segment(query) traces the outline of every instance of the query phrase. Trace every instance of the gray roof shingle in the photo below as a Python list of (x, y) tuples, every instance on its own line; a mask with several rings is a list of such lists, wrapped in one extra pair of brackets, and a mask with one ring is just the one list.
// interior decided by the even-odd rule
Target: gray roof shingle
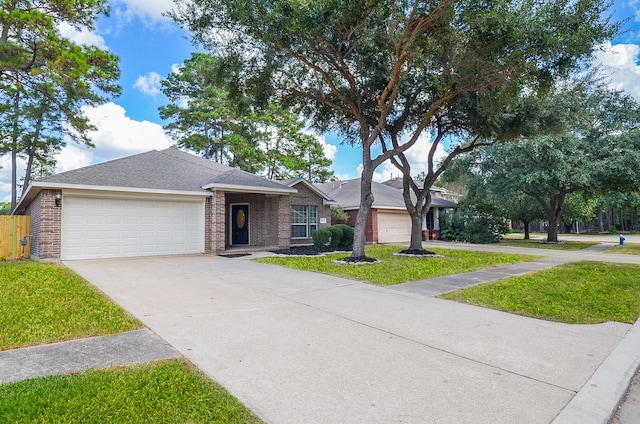
[[(353, 180), (340, 181), (321, 184), (317, 185), (319, 189), (326, 193), (345, 209), (358, 209), (360, 201), (360, 179), (351, 179)], [(402, 194), (402, 189), (395, 188), (390, 185), (372, 182), (372, 191), (374, 199), (373, 208), (397, 208), (406, 209)], [(443, 208), (453, 208), (458, 206), (455, 203), (432, 195), (432, 206)]]
[(177, 191), (207, 192), (201, 187), (220, 184), (278, 190), (291, 190), (286, 185), (208, 160), (176, 149), (171, 148), (160, 151), (152, 151), (106, 162), (38, 179), (36, 182), (40, 182), (94, 186), (120, 187)]

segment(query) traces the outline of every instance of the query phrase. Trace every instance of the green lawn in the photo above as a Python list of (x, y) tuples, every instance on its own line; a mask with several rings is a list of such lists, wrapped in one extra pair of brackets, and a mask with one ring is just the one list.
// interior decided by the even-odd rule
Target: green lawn
[(381, 263), (361, 265), (347, 265), (337, 264), (332, 261), (348, 257), (348, 253), (342, 253), (312, 257), (291, 257), (283, 256), (254, 259), (258, 262), (280, 265), (303, 270), (325, 273), (373, 283), (379, 285), (391, 285), (451, 274), (473, 271), (498, 266), (539, 259), (539, 256), (483, 252), (477, 252), (457, 250), (432, 249), (444, 257), (432, 258), (393, 256), (403, 248), (396, 246), (388, 246), (374, 245), (365, 247), (367, 256), (381, 260)]
[(626, 243), (623, 245), (617, 245), (605, 251), (606, 253), (621, 254), (625, 254), (640, 255), (640, 243)]
[(632, 323), (636, 321), (640, 315), (640, 266), (634, 265), (591, 262), (584, 261), (567, 264), (550, 269), (493, 283), (475, 286), (440, 296), (445, 299), (454, 300), (513, 313), (568, 323), (585, 324), (613, 321)]
[[(185, 360), (170, 360), (128, 367), (116, 367), (73, 374), (40, 378), (0, 385), (0, 422), (15, 423), (257, 423), (262, 422), (223, 388), (213, 382)], [(120, 332), (141, 328), (141, 324), (80, 277), (62, 265), (28, 261), (0, 263), (0, 350), (52, 342)]]
[(537, 239), (529, 240), (509, 238), (506, 238), (500, 241), (498, 245), (501, 246), (518, 247), (563, 250), (569, 250), (574, 251), (583, 249), (592, 246), (601, 244), (597, 242), (581, 241), (569, 241), (563, 242), (560, 236), (560, 244), (554, 244), (544, 243), (544, 240)]
[(30, 261), (0, 262), (0, 351), (8, 349), (85, 337), (116, 333), (141, 328), (141, 323), (109, 300), (99, 291), (88, 285), (86, 281), (62, 265)]
[(169, 360), (149, 364), (90, 371), (83, 373), (42, 378), (0, 385), (0, 416), (3, 423), (111, 423), (115, 424), (158, 423), (258, 423), (262, 422), (223, 388), (209, 379), (185, 360)]

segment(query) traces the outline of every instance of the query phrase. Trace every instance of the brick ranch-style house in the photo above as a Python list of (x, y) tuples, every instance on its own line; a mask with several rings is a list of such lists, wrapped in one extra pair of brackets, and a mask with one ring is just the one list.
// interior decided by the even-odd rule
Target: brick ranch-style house
[[(372, 182), (372, 192), (374, 200), (366, 225), (366, 243), (405, 243), (411, 240), (411, 220), (404, 203), (402, 191), (402, 180), (392, 179), (382, 183)], [(348, 224), (354, 225), (359, 208), (361, 179), (331, 182), (317, 185), (321, 192), (325, 193), (341, 205), (349, 217)], [(432, 192), (432, 200), (431, 205), (422, 227), (423, 233), (423, 240), (440, 237), (439, 212), (444, 209), (452, 209), (457, 207), (456, 203), (441, 197), (441, 189), (435, 188)]]
[(331, 225), (330, 206), (336, 202), (304, 179), (277, 182), (172, 148), (161, 151), (151, 151), (34, 180), (26, 190), (14, 213), (31, 216), (30, 255), (35, 258), (64, 260), (203, 253), (222, 254), (226, 252), (253, 249), (287, 248), (292, 245), (312, 243), (311, 232), (315, 229)]

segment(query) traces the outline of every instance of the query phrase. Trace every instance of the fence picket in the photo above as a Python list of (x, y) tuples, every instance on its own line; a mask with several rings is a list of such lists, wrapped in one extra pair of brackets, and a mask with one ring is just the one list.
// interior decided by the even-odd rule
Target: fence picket
[[(11, 260), (29, 256), (30, 239), (29, 235), (30, 229), (30, 216), (0, 216), (0, 260)], [(24, 247), (24, 255), (23, 252), (23, 247), (20, 240), (26, 236), (27, 243)]]

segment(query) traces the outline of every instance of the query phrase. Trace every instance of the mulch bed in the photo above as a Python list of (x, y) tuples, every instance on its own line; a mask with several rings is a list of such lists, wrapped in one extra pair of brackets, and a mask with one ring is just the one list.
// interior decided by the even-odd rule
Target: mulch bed
[(281, 255), (313, 256), (320, 255), (328, 253), (341, 252), (347, 252), (351, 251), (351, 248), (337, 248), (326, 247), (322, 249), (317, 249), (313, 246), (298, 246), (285, 249), (272, 250), (269, 252)]

